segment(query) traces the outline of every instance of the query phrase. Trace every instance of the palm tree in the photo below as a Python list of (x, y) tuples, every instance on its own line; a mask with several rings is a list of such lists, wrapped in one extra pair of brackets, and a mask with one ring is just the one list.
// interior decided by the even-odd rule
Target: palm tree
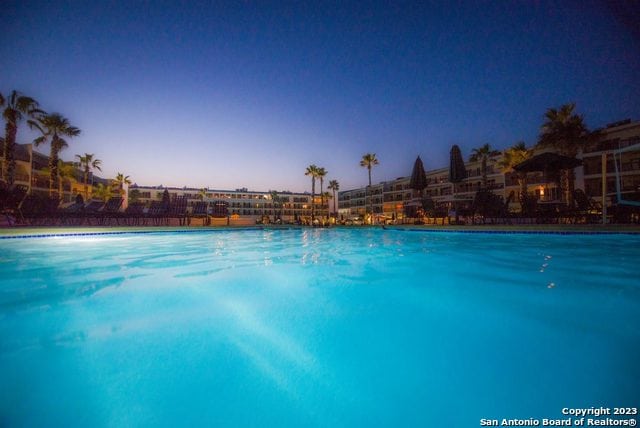
[(38, 129), (43, 134), (32, 142), (36, 147), (50, 140), (50, 147), (51, 147), (49, 160), (50, 176), (50, 193), (53, 194), (53, 189), (57, 187), (59, 174), (58, 167), (59, 152), (68, 146), (67, 142), (63, 137), (74, 137), (80, 134), (80, 129), (70, 125), (68, 120), (58, 113), (40, 115), (36, 121), (28, 121), (30, 127)]
[[(588, 135), (588, 130), (585, 124), (582, 116), (574, 113), (575, 107), (575, 102), (562, 105), (559, 109), (550, 108), (544, 114), (545, 120), (541, 127), (541, 131), (536, 148), (546, 148), (550, 147), (559, 151), (563, 155), (574, 158), (582, 148)], [(571, 207), (573, 204), (573, 194), (575, 183), (575, 174), (573, 168), (564, 170), (562, 178), (566, 201)]]
[[(368, 189), (370, 193), (372, 183), (371, 176), (371, 171), (374, 166), (379, 164), (378, 160), (375, 153), (368, 153), (362, 156), (360, 163), (360, 167), (366, 167), (368, 171), (368, 178), (369, 182)], [(373, 224), (373, 200), (371, 195), (369, 195), (370, 203), (370, 207), (372, 222)]]
[(491, 146), (487, 143), (478, 148), (472, 150), (472, 153), (469, 159), (472, 163), (473, 162), (481, 161), (482, 183), (483, 190), (487, 188), (487, 164), (488, 160), (492, 157), (500, 154), (500, 152), (491, 148)]
[(519, 200), (522, 212), (525, 212), (527, 201), (527, 172), (515, 172), (514, 167), (528, 159), (532, 156), (532, 151), (528, 149), (523, 141), (520, 141), (505, 151), (502, 158), (498, 163), (498, 166), (504, 174), (511, 173), (515, 173), (520, 187), (519, 194)]
[(111, 186), (106, 186), (101, 183), (98, 184), (98, 185), (93, 188), (92, 194), (95, 198), (103, 200), (105, 202), (113, 196), (113, 191)]
[(205, 188), (201, 188), (198, 193), (198, 198), (202, 201), (204, 201), (205, 197), (206, 197), (207, 189)]
[(139, 189), (133, 188), (135, 189), (130, 190), (129, 195), (129, 202), (132, 203), (137, 202), (141, 196), (141, 193)]
[(332, 192), (327, 191), (323, 193), (321, 193), (323, 200), (326, 200), (327, 202), (327, 208), (329, 204), (328, 201), (330, 201), (333, 197), (331, 193)]
[(42, 113), (38, 108), (38, 103), (32, 98), (24, 96), (15, 90), (6, 98), (0, 93), (0, 107), (3, 107), (3, 117), (5, 121), (5, 136), (2, 140), (3, 148), (3, 178), (9, 186), (13, 186), (15, 179), (15, 167), (16, 169), (15, 154), (16, 138), (18, 126), (25, 115), (30, 118)]
[(84, 176), (83, 176), (85, 199), (86, 201), (88, 198), (88, 191), (89, 193), (88, 184), (88, 180), (89, 174), (93, 168), (94, 169), (101, 171), (101, 163), (102, 161), (98, 159), (94, 159), (94, 154), (85, 153), (84, 156), (76, 155), (76, 158), (78, 158), (78, 163), (80, 167), (83, 171)]
[(118, 172), (114, 181), (112, 182), (114, 183), (118, 193), (121, 195), (124, 195), (124, 187), (125, 185), (129, 185), (132, 183), (129, 176), (125, 176), (125, 175), (119, 172)]
[(318, 167), (317, 177), (320, 181), (320, 186), (321, 204), (322, 210), (324, 210), (325, 196), (323, 186), (324, 177), (328, 174), (324, 167), (320, 167), (319, 169)]
[(278, 205), (279, 203), (281, 207), (281, 201), (277, 191), (271, 191), (269, 192), (273, 207), (274, 219), (278, 218), (277, 217), (277, 211)]
[[(63, 194), (63, 182), (65, 181), (76, 182), (76, 165), (72, 162), (65, 162), (61, 160), (58, 160), (58, 170), (59, 178), (58, 191), (61, 198)], [(50, 175), (50, 171), (49, 167), (41, 169), (43, 174)]]
[(311, 217), (312, 223), (315, 219), (315, 183), (318, 176), (319, 166), (318, 168), (315, 164), (311, 164), (313, 165), (308, 166), (305, 173), (306, 176), (311, 176), (312, 182), (312, 190), (311, 211)]
[(329, 190), (332, 190), (333, 194), (334, 208), (334, 213), (337, 217), (336, 203), (336, 199), (335, 195), (336, 191), (339, 191), (339, 182), (336, 180), (330, 180), (328, 187)]

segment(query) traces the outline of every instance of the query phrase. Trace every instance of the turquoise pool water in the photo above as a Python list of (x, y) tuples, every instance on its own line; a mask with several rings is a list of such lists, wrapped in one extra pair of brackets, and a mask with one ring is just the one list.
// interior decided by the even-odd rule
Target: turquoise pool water
[(0, 241), (0, 426), (420, 426), (477, 427), (481, 418), (563, 418), (562, 407), (640, 406), (640, 236), (475, 234), (366, 230), (327, 230), (295, 229), (15, 239)]

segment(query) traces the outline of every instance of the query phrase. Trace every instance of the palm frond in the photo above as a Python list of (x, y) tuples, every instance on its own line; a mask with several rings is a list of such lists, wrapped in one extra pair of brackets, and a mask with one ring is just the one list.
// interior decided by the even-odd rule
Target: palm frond
[(38, 147), (40, 145), (46, 142), (47, 138), (44, 136), (40, 136), (33, 140), (33, 142), (34, 146)]

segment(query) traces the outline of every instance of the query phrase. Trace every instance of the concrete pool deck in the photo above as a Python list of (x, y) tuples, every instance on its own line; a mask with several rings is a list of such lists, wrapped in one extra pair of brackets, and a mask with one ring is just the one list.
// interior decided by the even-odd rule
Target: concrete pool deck
[[(189, 232), (206, 231), (279, 229), (308, 228), (310, 226), (286, 225), (258, 225), (254, 226), (217, 226), (213, 227), (201, 226), (148, 226), (136, 227), (119, 226), (107, 227), (102, 226), (88, 227), (12, 227), (0, 228), (0, 238), (7, 238), (27, 236), (58, 235), (98, 234), (178, 232)], [(458, 232), (472, 232), (479, 233), (486, 232), (509, 233), (564, 233), (589, 234), (598, 233), (609, 234), (613, 233), (634, 234), (640, 234), (640, 225), (472, 225), (457, 226), (453, 225), (389, 225), (384, 227), (386, 230), (409, 231)], [(384, 226), (331, 226), (331, 228), (349, 229), (382, 228)]]

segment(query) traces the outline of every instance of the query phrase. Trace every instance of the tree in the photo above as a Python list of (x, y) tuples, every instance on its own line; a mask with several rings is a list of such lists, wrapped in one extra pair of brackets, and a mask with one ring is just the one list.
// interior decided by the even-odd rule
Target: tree
[(138, 201), (141, 196), (141, 193), (139, 189), (133, 188), (129, 193), (129, 201), (130, 203), (134, 203)]
[(36, 147), (50, 141), (50, 155), (49, 159), (50, 177), (50, 194), (53, 194), (53, 189), (57, 187), (59, 174), (58, 167), (59, 152), (68, 146), (67, 142), (63, 137), (74, 137), (80, 134), (80, 129), (70, 125), (68, 120), (58, 113), (44, 114), (39, 116), (36, 121), (29, 121), (29, 126), (40, 131), (42, 135), (34, 140), (33, 142)]
[(329, 204), (328, 201), (330, 201), (333, 197), (331, 193), (332, 192), (327, 191), (322, 193), (323, 200), (326, 200), (327, 202), (327, 208)]
[(481, 161), (482, 183), (483, 190), (487, 188), (487, 164), (488, 160), (492, 157), (500, 154), (500, 152), (491, 148), (491, 146), (487, 143), (478, 148), (472, 150), (472, 153), (469, 159), (472, 163), (473, 162)]
[(324, 167), (320, 167), (319, 169), (318, 167), (317, 177), (320, 181), (320, 186), (321, 204), (322, 210), (324, 210), (325, 202), (325, 195), (323, 187), (324, 178), (327, 174), (328, 173), (325, 169)]
[(311, 164), (313, 165), (308, 166), (305, 173), (306, 176), (311, 176), (312, 182), (312, 190), (311, 211), (311, 217), (312, 223), (315, 219), (315, 183), (318, 176), (319, 166), (318, 168), (315, 164)]
[(278, 218), (277, 217), (277, 209), (279, 204), (281, 207), (281, 201), (277, 191), (271, 191), (269, 192), (273, 207), (274, 219)]
[(89, 175), (92, 169), (95, 169), (101, 171), (101, 163), (102, 161), (98, 159), (94, 159), (94, 154), (85, 153), (84, 156), (76, 155), (76, 158), (78, 158), (78, 163), (80, 167), (83, 171), (84, 193), (85, 200), (89, 199), (88, 198), (88, 181)]
[(207, 193), (207, 189), (205, 188), (201, 188), (198, 193), (198, 198), (202, 201), (204, 201), (205, 198)]
[(113, 196), (113, 191), (111, 187), (112, 186), (105, 186), (104, 184), (100, 183), (98, 185), (93, 188), (92, 194), (95, 198), (103, 200), (105, 202)]
[(532, 151), (528, 149), (523, 141), (520, 141), (505, 151), (502, 158), (498, 163), (498, 166), (504, 174), (511, 173), (516, 174), (517, 180), (520, 188), (518, 199), (523, 213), (526, 211), (528, 194), (527, 193), (527, 172), (515, 172), (514, 167), (528, 159), (532, 156)]
[(330, 180), (328, 187), (329, 190), (332, 190), (333, 194), (334, 207), (333, 211), (337, 218), (336, 202), (336, 198), (335, 194), (337, 190), (338, 192), (340, 188), (339, 186), (339, 182), (336, 180)]
[(2, 140), (3, 148), (3, 178), (9, 186), (13, 186), (15, 179), (15, 167), (16, 169), (15, 155), (16, 137), (19, 124), (25, 116), (32, 118), (39, 114), (44, 113), (38, 107), (38, 103), (32, 98), (25, 96), (14, 90), (7, 98), (0, 94), (0, 105), (3, 109), (3, 117), (5, 121), (5, 136)]
[[(360, 163), (360, 167), (366, 167), (368, 171), (368, 183), (369, 181), (368, 190), (370, 194), (371, 188), (372, 183), (371, 176), (371, 171), (374, 166), (379, 164), (378, 160), (375, 153), (368, 153), (362, 156)], [(372, 195), (369, 195), (370, 203), (370, 210), (372, 218), (373, 223), (373, 202)]]
[(117, 190), (117, 194), (124, 195), (124, 187), (125, 185), (129, 185), (132, 183), (129, 176), (125, 176), (125, 175), (119, 172), (118, 172), (115, 179), (113, 180), (112, 181), (115, 186)]
[[(541, 149), (548, 148), (553, 148), (560, 152), (562, 155), (575, 158), (584, 145), (588, 136), (588, 130), (585, 124), (582, 116), (574, 113), (575, 107), (575, 102), (562, 105), (559, 109), (550, 108), (546, 111), (544, 116), (545, 120), (541, 128), (541, 132), (536, 147)], [(565, 199), (571, 207), (573, 204), (573, 193), (575, 185), (575, 174), (573, 169), (567, 169), (563, 171), (562, 180), (562, 186), (565, 191)]]
[[(65, 180), (71, 182), (76, 182), (76, 167), (73, 162), (65, 162), (61, 160), (58, 160), (58, 173), (60, 178), (58, 188), (59, 195), (62, 197), (63, 193), (63, 183)], [(43, 168), (42, 173), (50, 175), (50, 171), (49, 167), (45, 167), (47, 168)]]

